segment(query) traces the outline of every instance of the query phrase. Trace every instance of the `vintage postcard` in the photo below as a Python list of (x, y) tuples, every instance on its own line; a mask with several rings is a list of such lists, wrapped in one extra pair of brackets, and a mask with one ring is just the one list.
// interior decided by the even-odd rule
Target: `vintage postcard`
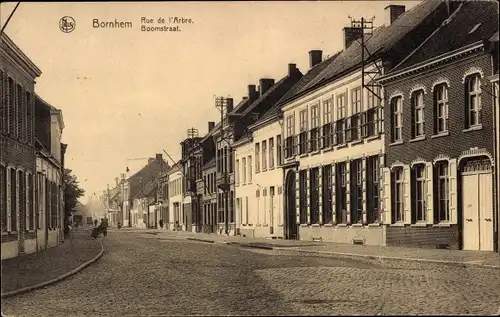
[(53, 316), (406, 315), (500, 315), (499, 197), (500, 189), (499, 26), (498, 1), (444, 0), (351, 1), (246, 1), (64, 2), (1, 2), (0, 7), (0, 175), (2, 316)]

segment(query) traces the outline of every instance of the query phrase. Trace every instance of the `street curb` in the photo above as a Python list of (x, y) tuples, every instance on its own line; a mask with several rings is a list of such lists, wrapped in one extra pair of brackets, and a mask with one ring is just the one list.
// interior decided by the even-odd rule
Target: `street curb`
[(197, 238), (192, 238), (188, 237), (187, 240), (196, 241), (208, 243), (216, 243), (214, 242), (216, 241), (212, 240)]
[(397, 257), (374, 255), (370, 255), (350, 253), (327, 251), (298, 250), (291, 248), (272, 248), (275, 250), (289, 251), (301, 253), (318, 254), (332, 255), (341, 256), (349, 258), (361, 258), (373, 260), (390, 260), (414, 262), (433, 263), (445, 264), (457, 266), (472, 266), (488, 268), (499, 269), (500, 267), (499, 265), (492, 265), (470, 262), (460, 262), (444, 260), (437, 260), (427, 259), (413, 258)]
[(251, 248), (261, 249), (270, 250), (279, 249), (277, 248), (272, 246), (268, 246), (259, 244), (252, 244), (233, 242), (226, 242), (226, 244), (231, 245), (235, 245), (240, 247)]
[(97, 256), (90, 260), (84, 263), (71, 271), (51, 280), (47, 281), (34, 285), (26, 287), (16, 290), (4, 293), (2, 293), (0, 298), (2, 299), (15, 296), (48, 286), (54, 284), (63, 280), (81, 271), (88, 266), (100, 259), (105, 252), (103, 244), (99, 240), (95, 240), (101, 245), (101, 250)]

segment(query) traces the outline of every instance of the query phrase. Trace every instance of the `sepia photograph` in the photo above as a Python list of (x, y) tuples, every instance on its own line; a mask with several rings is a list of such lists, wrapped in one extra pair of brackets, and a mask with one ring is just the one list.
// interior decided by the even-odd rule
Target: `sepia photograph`
[(399, 316), (403, 315), (500, 316), (500, 166), (499, 58), (499, 2), (494, 0), (391, 0), (185, 1), (0, 2), (0, 193), (1, 231), (1, 317), (116, 316)]

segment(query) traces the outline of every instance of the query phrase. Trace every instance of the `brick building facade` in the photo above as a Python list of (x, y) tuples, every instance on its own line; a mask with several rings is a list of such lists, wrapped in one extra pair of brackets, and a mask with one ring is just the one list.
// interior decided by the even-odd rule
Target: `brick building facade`
[(0, 93), (1, 97), (0, 144), (0, 202), (2, 230), (1, 239), (2, 259), (17, 256), (26, 252), (35, 252), (37, 247), (33, 248), (31, 241), (36, 241), (34, 199), (35, 192), (34, 177), (36, 172), (35, 161), (35, 131), (34, 94), (35, 79), (41, 75), (41, 71), (15, 44), (4, 32), (0, 38)]
[(493, 116), (492, 100), (486, 92), (492, 90), (492, 85), (487, 79), (492, 68), (490, 55), (485, 50), (485, 39), (490, 37), (498, 28), (498, 5), (493, 2), (463, 2), (451, 15), (423, 44), (380, 80), (385, 89), (385, 131), (386, 166), (383, 170), (384, 188), (383, 197), (388, 225), (386, 232), (387, 245), (476, 250), (492, 250), (497, 248), (494, 203)]

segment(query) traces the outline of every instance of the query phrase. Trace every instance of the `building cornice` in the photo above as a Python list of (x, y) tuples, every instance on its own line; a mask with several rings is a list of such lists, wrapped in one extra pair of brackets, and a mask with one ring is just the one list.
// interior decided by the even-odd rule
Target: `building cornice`
[(42, 73), (40, 69), (36, 66), (26, 54), (24, 54), (20, 48), (3, 32), (0, 38), (0, 52), (7, 58), (9, 58), (30, 76), (33, 78), (39, 77)]
[(480, 41), (458, 49), (427, 60), (425, 61), (397, 71), (391, 73), (390, 71), (387, 75), (379, 77), (376, 81), (382, 83), (392, 80), (396, 80), (401, 78), (407, 76), (447, 63), (451, 61), (456, 60), (475, 53), (484, 51), (484, 41)]
[(249, 129), (252, 130), (256, 130), (263, 127), (273, 123), (280, 120), (280, 115), (281, 114), (277, 113), (270, 116), (259, 122), (259, 121), (249, 126)]

